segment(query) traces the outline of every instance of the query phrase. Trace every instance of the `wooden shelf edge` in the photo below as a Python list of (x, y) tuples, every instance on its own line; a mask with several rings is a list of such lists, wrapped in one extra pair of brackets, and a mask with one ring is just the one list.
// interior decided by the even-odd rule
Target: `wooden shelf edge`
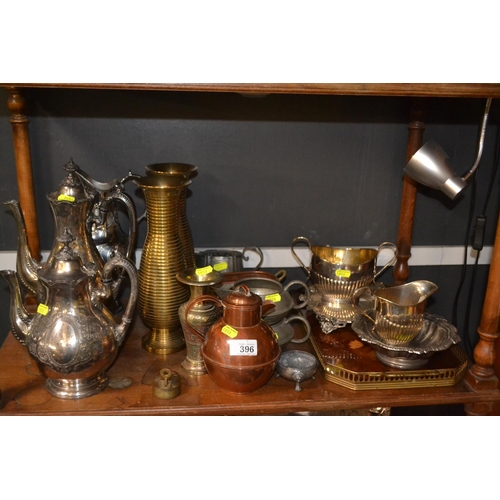
[(162, 91), (229, 92), (256, 94), (268, 94), (272, 93), (287, 94), (349, 95), (356, 96), (397, 96), (420, 97), (441, 97), (500, 98), (500, 84), (494, 83), (475, 83), (471, 84), (459, 83), (0, 83), (4, 87), (31, 88), (54, 88), (108, 90), (139, 90)]

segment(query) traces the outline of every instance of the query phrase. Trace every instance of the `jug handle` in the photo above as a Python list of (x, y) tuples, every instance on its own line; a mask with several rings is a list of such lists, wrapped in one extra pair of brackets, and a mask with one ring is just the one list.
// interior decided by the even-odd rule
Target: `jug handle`
[(287, 273), (285, 269), (281, 269), (275, 273), (275, 276), (279, 283), (283, 282), (286, 277)]
[(295, 314), (297, 315), (292, 315), (288, 317), (283, 321), (288, 324), (294, 321), (298, 321), (302, 322), (305, 326), (306, 332), (304, 336), (298, 339), (292, 338), (289, 342), (299, 344), (306, 342), (309, 338), (311, 333), (311, 327), (309, 321), (303, 316), (299, 314)]
[(359, 305), (359, 300), (361, 297), (365, 292), (369, 292), (371, 297), (371, 291), (370, 287), (366, 286), (364, 286), (355, 290), (351, 300), (352, 303), (360, 313), (368, 319), (373, 323), (375, 324), (375, 320), (366, 313)]
[(397, 247), (394, 243), (390, 242), (382, 242), (378, 248), (377, 256), (377, 260), (379, 254), (383, 249), (388, 248), (392, 250), (393, 250), (394, 254), (393, 256), (387, 264), (379, 271), (374, 275), (374, 281), (381, 274), (382, 274), (388, 267), (393, 266), (397, 259), (398, 251)]
[(255, 268), (255, 270), (258, 270), (261, 266), (263, 262), (264, 257), (262, 251), (259, 247), (245, 247), (242, 251), (242, 258), (246, 261), (250, 260), (248, 259), (250, 258), (245, 256), (245, 252), (250, 251), (252, 251), (258, 254), (260, 258), (259, 262)]
[(288, 292), (289, 288), (294, 285), (298, 285), (304, 288), (304, 294), (299, 296), (299, 303), (294, 305), (292, 309), (300, 309), (304, 307), (309, 303), (310, 299), (310, 292), (308, 286), (303, 282), (299, 280), (294, 280), (289, 283), (285, 286), (284, 290)]
[(136, 241), (137, 229), (137, 216), (135, 207), (134, 203), (130, 197), (119, 188), (110, 192), (104, 199), (104, 201), (108, 201), (114, 199), (121, 201), (126, 208), (129, 222), (128, 243), (125, 255), (127, 258), (132, 259)]
[(292, 255), (293, 255), (295, 259), (299, 264), (306, 272), (309, 277), (310, 273), (310, 268), (307, 267), (301, 260), (295, 252), (294, 250), (294, 246), (299, 243), (303, 243), (307, 245), (310, 250), (312, 251), (311, 244), (309, 240), (305, 237), (299, 236), (292, 241), (291, 248)]
[(189, 328), (192, 332), (196, 334), (203, 340), (205, 339), (205, 335), (196, 329), (188, 320), (188, 314), (194, 305), (198, 304), (201, 302), (212, 302), (217, 306), (222, 309), (222, 302), (217, 298), (211, 295), (201, 295), (190, 302), (186, 308), (185, 315), (186, 313), (186, 323)]
[(110, 285), (113, 281), (113, 272), (116, 267), (122, 268), (128, 275), (130, 280), (130, 292), (126, 307), (120, 323), (115, 327), (114, 334), (117, 344), (120, 345), (131, 322), (138, 295), (138, 284), (137, 269), (134, 263), (129, 259), (121, 255), (117, 255), (106, 262), (103, 269), (102, 282), (105, 286)]

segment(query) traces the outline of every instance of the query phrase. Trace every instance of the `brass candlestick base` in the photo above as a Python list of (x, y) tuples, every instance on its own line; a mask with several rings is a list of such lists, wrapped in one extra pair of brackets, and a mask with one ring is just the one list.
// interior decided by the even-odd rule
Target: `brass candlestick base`
[(142, 347), (148, 352), (161, 355), (170, 354), (183, 350), (186, 346), (184, 339), (183, 333), (181, 328), (172, 331), (168, 329), (158, 329), (154, 328), (142, 337)]

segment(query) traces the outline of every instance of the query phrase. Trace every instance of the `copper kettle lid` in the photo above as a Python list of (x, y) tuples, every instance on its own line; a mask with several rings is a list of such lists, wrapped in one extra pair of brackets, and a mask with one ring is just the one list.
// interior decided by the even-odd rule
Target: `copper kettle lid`
[(262, 301), (260, 297), (252, 292), (248, 286), (244, 284), (236, 286), (233, 291), (226, 296), (223, 300), (224, 305), (244, 307), (245, 308), (256, 309), (261, 307)]

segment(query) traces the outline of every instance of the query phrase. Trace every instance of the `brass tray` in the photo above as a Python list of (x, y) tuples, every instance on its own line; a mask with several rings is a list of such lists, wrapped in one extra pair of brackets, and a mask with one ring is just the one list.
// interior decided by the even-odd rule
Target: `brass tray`
[(437, 352), (422, 369), (403, 370), (386, 366), (379, 361), (373, 348), (368, 344), (360, 340), (356, 333), (348, 325), (329, 334), (324, 334), (315, 316), (311, 315), (308, 318), (312, 328), (310, 340), (319, 361), (320, 369), (325, 379), (352, 390), (372, 390), (453, 386), (464, 376), (468, 363), (468, 357), (458, 345), (454, 345), (445, 351)]

